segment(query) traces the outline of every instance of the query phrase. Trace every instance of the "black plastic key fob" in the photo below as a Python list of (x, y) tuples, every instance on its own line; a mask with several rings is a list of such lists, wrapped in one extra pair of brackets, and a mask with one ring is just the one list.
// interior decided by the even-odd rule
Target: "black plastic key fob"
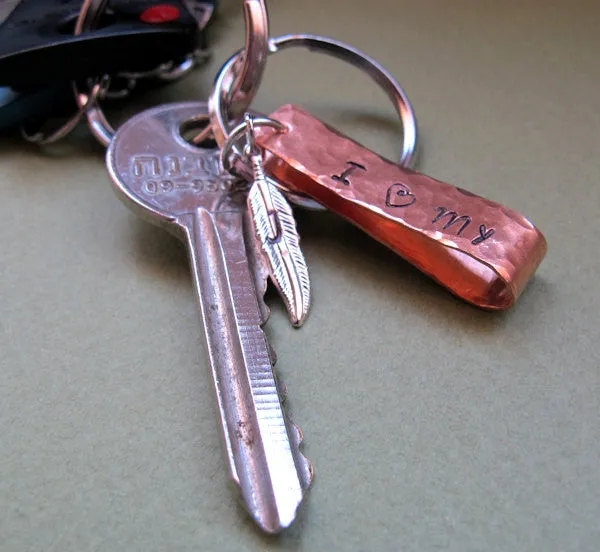
[(0, 0), (0, 69), (0, 84), (14, 88), (40, 86), (46, 83), (123, 72), (142, 72), (151, 70), (162, 63), (180, 58), (193, 51), (202, 43), (201, 29), (195, 16), (182, 0), (151, 1), (145, 0), (111, 0), (97, 28), (78, 36), (73, 36), (74, 28), (82, 0)]
[[(69, 80), (65, 80), (32, 87), (22, 88), (18, 90), (8, 87), (0, 87), (0, 134), (34, 119), (42, 120), (51, 116), (69, 115), (76, 109), (72, 95), (72, 88)], [(196, 19), (200, 34), (201, 47), (206, 48), (206, 36), (204, 31), (215, 15), (217, 6), (217, 0), (189, 0), (185, 4)], [(20, 1), (12, 2), (7, 0), (0, 0), (0, 24)], [(144, 2), (150, 7), (157, 3)]]

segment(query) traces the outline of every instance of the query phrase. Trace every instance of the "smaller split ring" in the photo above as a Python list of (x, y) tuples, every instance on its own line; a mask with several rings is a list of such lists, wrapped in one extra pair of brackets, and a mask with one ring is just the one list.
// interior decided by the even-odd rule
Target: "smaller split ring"
[[(249, 117), (232, 129), (222, 147), (220, 155), (222, 167), (228, 172), (233, 174), (237, 174), (237, 168), (234, 162), (242, 156), (236, 145), (241, 138), (245, 136), (248, 142), (248, 134), (253, 134), (253, 130), (258, 127), (269, 127), (284, 133), (287, 129), (284, 124), (274, 119), (266, 117)], [(251, 129), (249, 127), (250, 123)]]

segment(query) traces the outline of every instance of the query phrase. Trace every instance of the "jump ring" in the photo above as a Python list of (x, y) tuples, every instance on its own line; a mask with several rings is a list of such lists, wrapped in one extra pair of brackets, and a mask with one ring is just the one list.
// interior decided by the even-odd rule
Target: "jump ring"
[[(240, 156), (240, 152), (236, 150), (236, 144), (244, 135), (248, 139), (248, 134), (253, 134), (254, 129), (258, 127), (269, 127), (281, 132), (285, 131), (286, 127), (280, 122), (274, 119), (267, 117), (252, 117), (248, 116), (243, 122), (239, 124), (231, 131), (222, 147), (220, 155), (223, 168), (228, 172), (233, 172), (235, 169), (232, 159)], [(248, 141), (253, 142), (253, 138)]]

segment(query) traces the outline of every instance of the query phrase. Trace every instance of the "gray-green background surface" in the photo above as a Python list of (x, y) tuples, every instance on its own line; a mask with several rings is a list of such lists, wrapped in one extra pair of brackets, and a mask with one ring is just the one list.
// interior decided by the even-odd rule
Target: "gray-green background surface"
[[(597, 1), (283, 0), (270, 3), (272, 34), (315, 32), (346, 40), (380, 60), (404, 84), (418, 115), (422, 142), (420, 170), (523, 211), (547, 235), (549, 254), (515, 309), (505, 314), (484, 313), (460, 302), (397, 257), (333, 215), (297, 213), (314, 287), (314, 306), (304, 329), (292, 330), (276, 297), (269, 297), (273, 313), (266, 332), (279, 355), (278, 374), (289, 386), (288, 412), (305, 432), (305, 453), (313, 461), (317, 478), (294, 527), (280, 538), (264, 538), (242, 512), (227, 481), (212, 391), (185, 252), (175, 238), (137, 219), (113, 196), (101, 152), (84, 130), (61, 147), (40, 151), (15, 138), (2, 140), (0, 150), (0, 548), (1, 552), (242, 551), (248, 550), (329, 551), (597, 551), (600, 546), (600, 293), (598, 283), (600, 222), (600, 6)], [(331, 59), (301, 51), (278, 54), (271, 62), (255, 107), (267, 111), (294, 101), (386, 156), (397, 156), (400, 140), (392, 107), (366, 76)], [(209, 66), (180, 83), (148, 95), (145, 104), (205, 98), (219, 65), (244, 42), (241, 2), (225, 1), (211, 34), (215, 54)]]

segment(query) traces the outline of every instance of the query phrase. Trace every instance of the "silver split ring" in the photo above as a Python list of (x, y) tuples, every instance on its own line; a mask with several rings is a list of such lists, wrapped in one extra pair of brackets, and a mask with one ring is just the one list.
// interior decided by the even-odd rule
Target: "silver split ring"
[[(400, 118), (403, 129), (403, 142), (399, 164), (411, 168), (416, 161), (417, 149), (417, 123), (413, 108), (406, 94), (396, 79), (377, 61), (363, 52), (335, 39), (316, 35), (299, 34), (297, 35), (287, 35), (269, 40), (269, 54), (293, 47), (304, 47), (312, 51), (327, 54), (347, 62), (365, 72), (386, 92)], [(229, 88), (233, 83), (235, 67), (244, 52), (240, 50), (224, 64), (217, 77), (209, 101), (211, 124), (215, 139), (221, 148), (227, 143), (231, 132), (231, 124), (227, 118), (227, 100), (230, 95)], [(289, 200), (301, 206), (316, 209), (324, 209), (321, 205), (304, 194), (292, 191), (280, 184), (280, 188), (285, 192)]]

